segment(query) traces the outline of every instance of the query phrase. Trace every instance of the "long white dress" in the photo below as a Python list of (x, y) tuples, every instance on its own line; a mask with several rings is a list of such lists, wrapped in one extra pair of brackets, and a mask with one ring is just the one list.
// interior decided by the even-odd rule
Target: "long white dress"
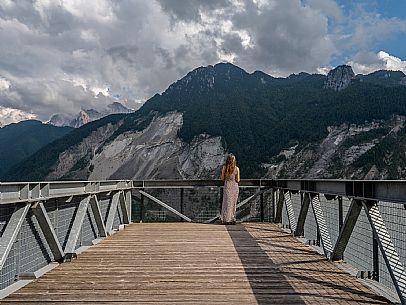
[(237, 167), (234, 170), (233, 174), (226, 176), (224, 181), (223, 196), (221, 216), (221, 223), (231, 223), (236, 221), (236, 206), (239, 193), (239, 187), (236, 181)]

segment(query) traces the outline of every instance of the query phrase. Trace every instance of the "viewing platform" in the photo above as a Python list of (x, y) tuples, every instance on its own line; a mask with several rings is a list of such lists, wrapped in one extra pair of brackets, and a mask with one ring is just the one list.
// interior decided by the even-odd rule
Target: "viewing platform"
[(241, 223), (234, 225), (219, 225), (217, 219), (221, 198), (221, 182), (217, 180), (163, 181), (126, 181), (7, 183), (0, 183), (0, 304), (380, 304), (405, 303), (405, 284), (406, 184), (400, 181), (278, 180), (241, 180), (237, 216)]

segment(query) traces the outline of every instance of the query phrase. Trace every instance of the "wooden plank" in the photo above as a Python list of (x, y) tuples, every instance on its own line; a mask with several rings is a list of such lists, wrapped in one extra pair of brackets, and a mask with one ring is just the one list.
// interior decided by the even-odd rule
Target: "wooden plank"
[(65, 305), (82, 304), (260, 304), (389, 304), (386, 300), (376, 295), (360, 281), (338, 269), (335, 264), (320, 256), (288, 234), (284, 233), (276, 226), (269, 224), (249, 224), (230, 226), (183, 223), (145, 223), (129, 225), (126, 229), (111, 236), (80, 254), (73, 262), (63, 264), (1, 301), (0, 304)]

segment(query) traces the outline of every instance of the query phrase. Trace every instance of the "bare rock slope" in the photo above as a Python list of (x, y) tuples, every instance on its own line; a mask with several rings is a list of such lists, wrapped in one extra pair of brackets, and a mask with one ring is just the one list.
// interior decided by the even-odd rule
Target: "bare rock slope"
[(183, 115), (178, 112), (171, 112), (163, 116), (156, 116), (144, 130), (136, 132), (132, 131), (121, 134), (111, 142), (106, 141), (120, 125), (106, 125), (94, 132), (79, 144), (60, 154), (59, 159), (52, 172), (48, 175), (48, 179), (70, 178), (75, 179), (89, 179), (93, 180), (104, 179), (153, 179), (176, 178), (212, 178), (218, 176), (219, 168), (223, 162), (225, 151), (221, 143), (221, 138), (204, 135), (197, 136), (190, 144), (183, 141), (176, 135), (183, 124)]

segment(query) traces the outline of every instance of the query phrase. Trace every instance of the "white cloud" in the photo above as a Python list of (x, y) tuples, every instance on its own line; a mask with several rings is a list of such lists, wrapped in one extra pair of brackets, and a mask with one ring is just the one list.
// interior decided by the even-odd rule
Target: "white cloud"
[(29, 113), (16, 109), (4, 107), (0, 106), (0, 127), (13, 123), (15, 123), (24, 120), (31, 119), (35, 119), (37, 115), (30, 113)]
[(94, 20), (98, 22), (110, 22), (115, 19), (115, 15), (113, 9), (112, 2), (107, 0), (61, 0), (61, 5), (69, 12), (73, 15), (77, 17), (89, 20)]
[(375, 43), (389, 38), (394, 33), (406, 33), (406, 20), (394, 17), (386, 17), (374, 11), (367, 11), (364, 7), (362, 3), (360, 3), (351, 10), (348, 16), (342, 20), (342, 23), (334, 30), (337, 34), (338, 41), (343, 49), (349, 48), (362, 49), (369, 49)]
[(33, 4), (34, 9), (38, 11), (41, 17), (44, 21), (48, 21), (53, 8), (58, 7), (65, 10), (75, 17), (76, 17), (85, 21), (94, 21), (103, 23), (112, 21), (116, 18), (113, 9), (112, 2), (108, 0), (35, 0)]
[(324, 75), (327, 75), (328, 73), (332, 68), (333, 67), (318, 67), (317, 69), (317, 73)]
[(385, 62), (385, 69), (389, 70), (398, 71), (402, 71), (406, 73), (406, 61), (402, 61), (400, 58), (390, 55), (387, 53), (383, 51), (379, 51), (377, 55), (379, 59)]
[(0, 77), (0, 91), (4, 91), (9, 89), (11, 85), (10, 81), (7, 80), (7, 79)]
[(401, 71), (406, 73), (406, 62), (395, 56), (391, 55), (384, 51), (379, 51), (378, 53), (366, 52), (361, 52), (356, 54), (347, 64), (352, 66), (355, 73), (358, 74), (367, 74), (379, 70), (384, 70)]
[(10, 8), (14, 6), (14, 2), (11, 0), (2, 0), (0, 3), (0, 7), (5, 8), (3, 9), (7, 9)]
[(96, 87), (92, 87), (90, 90), (92, 91), (95, 97), (101, 96), (99, 95), (101, 94), (106, 97), (107, 97), (111, 94), (109, 94), (109, 89), (108, 87), (102, 88)]
[(337, 1), (331, 0), (307, 0), (305, 3), (314, 9), (319, 11), (324, 15), (333, 17), (337, 20), (341, 20), (343, 17), (343, 13), (341, 9), (336, 2)]

